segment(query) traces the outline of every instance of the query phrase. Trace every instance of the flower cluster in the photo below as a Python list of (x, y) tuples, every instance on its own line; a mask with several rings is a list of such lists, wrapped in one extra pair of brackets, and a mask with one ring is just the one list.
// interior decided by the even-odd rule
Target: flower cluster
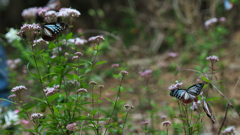
[(30, 7), (32, 8), (25, 9), (23, 10), (22, 15), (25, 21), (30, 20), (30, 22), (34, 21), (34, 19), (35, 19), (38, 12), (38, 7)]
[(168, 117), (166, 115), (162, 115), (161, 118), (162, 119), (166, 119)]
[(39, 45), (40, 46), (48, 45), (49, 43), (41, 38), (40, 39), (34, 40), (34, 42), (33, 46)]
[(57, 20), (57, 12), (53, 11), (49, 11), (45, 13), (45, 18), (44, 19), (47, 23), (56, 22)]
[(145, 121), (140, 124), (145, 125), (146, 125), (150, 123), (147, 121)]
[(76, 80), (72, 81), (67, 81), (66, 84), (70, 86), (79, 86), (79, 82)]
[(52, 95), (58, 92), (59, 87), (48, 87), (44, 90), (44, 94), (45, 93), (47, 97)]
[(80, 52), (76, 52), (75, 55), (79, 56), (83, 56), (84, 55)]
[(89, 92), (85, 89), (83, 88), (81, 88), (77, 90), (79, 91), (77, 92)]
[(119, 64), (112, 64), (111, 66), (112, 68), (115, 67), (119, 67)]
[[(21, 94), (23, 90), (27, 90), (27, 88), (25, 86), (22, 85), (14, 87), (11, 91), (12, 92), (16, 95), (14, 96), (17, 97), (20, 102), (21, 100)], [(11, 97), (15, 97), (13, 96), (15, 95), (11, 96)], [(9, 97), (10, 97), (10, 96), (9, 95)]]
[(201, 107), (201, 101), (199, 99), (197, 102), (193, 102), (192, 106), (189, 108), (192, 110), (196, 110), (200, 105)]
[(36, 36), (37, 37), (40, 33), (41, 28), (38, 24), (32, 23), (34, 24), (24, 24), (21, 28), (21, 30), (16, 34), (19, 36), (22, 38), (23, 38), (23, 33), (25, 33), (29, 41), (33, 41), (34, 37), (35, 34)]
[(91, 85), (97, 85), (97, 82), (93, 81), (92, 81), (88, 84)]
[(100, 89), (104, 88), (104, 85), (100, 85), (98, 86)]
[(226, 20), (226, 18), (224, 17), (222, 17), (220, 18), (219, 19), (220, 22), (225, 22)]
[(8, 43), (11, 43), (16, 40), (20, 40), (21, 38), (15, 34), (19, 33), (17, 32), (19, 31), (13, 28), (10, 28), (8, 33), (5, 34), (6, 40), (7, 38)]
[(208, 29), (210, 25), (215, 23), (219, 21), (218, 20), (217, 18), (212, 18), (208, 20), (207, 20), (204, 25), (205, 25), (205, 28)]
[(101, 35), (97, 35), (99, 36), (94, 36), (89, 38), (88, 41), (92, 41), (97, 42), (104, 41), (105, 40), (103, 36)]
[(205, 59), (211, 62), (215, 61), (219, 61), (219, 58), (216, 56), (213, 55), (208, 57)]
[(79, 38), (74, 38), (76, 39), (69, 39), (68, 41), (77, 46), (82, 45), (83, 45), (88, 42), (87, 40)]
[(79, 58), (78, 56), (77, 56), (73, 56), (72, 60), (73, 59), (75, 60)]
[(127, 112), (131, 111), (129, 110), (136, 108), (132, 105), (126, 104), (128, 105), (124, 105), (124, 107), (125, 107)]
[(41, 8), (41, 6), (38, 10), (38, 15), (44, 18), (45, 16), (45, 15), (49, 9), (50, 8), (46, 7)]
[(73, 21), (74, 18), (79, 17), (79, 15), (81, 15), (79, 11), (75, 9), (67, 8), (61, 8), (58, 13), (57, 15), (58, 17), (62, 17), (64, 20), (68, 21), (70, 21), (68, 20)]
[(42, 119), (43, 118), (43, 114), (39, 113), (33, 113), (31, 116), (31, 120), (38, 119)]
[(144, 72), (140, 71), (139, 73), (140, 77), (146, 78), (150, 78), (152, 73), (152, 70), (145, 70)]
[(125, 71), (121, 70), (123, 71), (120, 72), (123, 77), (129, 74), (127, 73), (129, 72)]
[(179, 53), (175, 52), (170, 52), (169, 51), (168, 56), (173, 57), (175, 57), (179, 55)]
[(222, 133), (227, 135), (232, 133), (235, 134), (235, 126), (229, 126), (231, 127), (227, 127), (223, 132), (222, 130)]
[(9, 99), (17, 97), (16, 96), (16, 94), (11, 94), (13, 95), (9, 95), (8, 98)]
[(173, 90), (180, 88), (180, 85), (181, 87), (183, 83), (178, 83), (180, 82), (176, 81), (176, 84), (171, 84), (173, 85), (169, 86), (168, 90), (169, 88), (170, 91)]
[(9, 68), (11, 69), (15, 69), (17, 65), (21, 62), (21, 59), (17, 58), (19, 59), (11, 60), (7, 60), (6, 62)]
[(162, 121), (162, 126), (166, 126), (165, 127), (167, 131), (168, 129), (172, 124), (170, 121), (164, 121), (163, 123)]
[(71, 131), (73, 131), (77, 129), (78, 128), (74, 126), (78, 125), (76, 123), (72, 123), (72, 124), (67, 125), (66, 128), (67, 129)]

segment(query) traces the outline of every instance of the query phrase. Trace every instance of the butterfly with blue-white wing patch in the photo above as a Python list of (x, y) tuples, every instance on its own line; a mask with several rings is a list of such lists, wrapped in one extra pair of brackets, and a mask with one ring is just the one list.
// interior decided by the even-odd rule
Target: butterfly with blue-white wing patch
[(208, 104), (205, 99), (205, 98), (202, 97), (203, 103), (203, 108), (208, 117), (211, 119), (213, 124), (216, 122), (216, 121), (210, 108)]
[(197, 95), (199, 95), (204, 85), (203, 83), (199, 83), (191, 86), (187, 89), (176, 89), (171, 91), (170, 95), (177, 98), (183, 102), (184, 103), (192, 103), (193, 101), (197, 102), (198, 100)]
[(55, 23), (48, 23), (44, 25), (41, 26), (42, 30), (42, 39), (46, 40), (47, 41), (52, 41), (56, 39), (58, 33), (59, 33), (67, 29), (68, 27), (68, 25), (64, 23), (61, 23), (57, 22)]

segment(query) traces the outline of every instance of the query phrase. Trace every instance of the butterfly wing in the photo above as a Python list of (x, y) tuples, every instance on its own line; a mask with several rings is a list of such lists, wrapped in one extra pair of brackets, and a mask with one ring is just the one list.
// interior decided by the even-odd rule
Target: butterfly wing
[(208, 117), (212, 120), (213, 124), (216, 122), (212, 112), (208, 104), (204, 98), (203, 101), (203, 108)]
[(61, 4), (59, 0), (49, 0), (49, 1), (46, 6), (50, 8), (52, 10), (59, 10), (61, 6)]
[(233, 7), (233, 3), (232, 3), (228, 0), (224, 0), (224, 6), (225, 10), (231, 10)]
[(55, 22), (57, 23), (50, 23), (43, 25), (42, 26), (42, 39), (46, 40), (47, 41), (52, 41), (56, 39), (56, 35), (61, 32), (67, 29), (68, 26), (66, 25), (68, 24), (62, 23)]
[(170, 95), (177, 98), (183, 102), (184, 103), (189, 103), (193, 102), (193, 98), (195, 98), (195, 97), (188, 93), (187, 90), (183, 89), (174, 89), (176, 90), (172, 90), (170, 93)]

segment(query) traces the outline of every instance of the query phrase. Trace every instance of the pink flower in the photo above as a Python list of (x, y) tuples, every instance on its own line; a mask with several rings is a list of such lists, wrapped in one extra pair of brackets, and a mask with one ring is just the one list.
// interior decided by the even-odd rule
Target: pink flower
[(147, 121), (141, 123), (142, 125), (146, 125), (150, 123)]
[(15, 114), (19, 113), (19, 109), (15, 109), (15, 113), (14, 111)]
[(168, 56), (173, 57), (175, 57), (179, 55), (179, 53), (175, 52), (170, 52), (169, 51)]
[(219, 58), (216, 56), (213, 55), (208, 57), (205, 59), (211, 62), (218, 61), (219, 61)]
[(45, 18), (44, 19), (47, 23), (56, 22), (57, 20), (57, 12), (53, 11), (49, 11), (45, 13)]
[(77, 92), (89, 92), (85, 89), (83, 88), (81, 88), (77, 90), (79, 91)]
[(125, 71), (121, 70), (123, 71), (120, 72), (123, 77), (129, 74), (127, 73), (129, 72)]
[(192, 110), (196, 110), (200, 105), (201, 107), (201, 101), (199, 99), (197, 102), (193, 102), (192, 106), (189, 108)]
[(162, 115), (161, 118), (162, 119), (166, 119), (168, 117), (166, 115)]
[(22, 120), (22, 123), (27, 124), (29, 124), (29, 121), (25, 120)]
[(167, 131), (168, 129), (171, 125), (172, 125), (170, 121), (164, 121), (163, 123), (162, 121), (162, 126), (165, 126)]
[(61, 17), (67, 20), (71, 20), (71, 21), (75, 18), (80, 16), (78, 15), (81, 15), (79, 11), (75, 9), (67, 8), (61, 8), (58, 13), (57, 16), (60, 17)]
[(65, 56), (68, 56), (70, 54), (67, 52), (65, 52)]
[(25, 9), (23, 10), (22, 15), (25, 21), (26, 20), (34, 20), (36, 17), (38, 11), (38, 7), (30, 7), (32, 8)]
[(79, 38), (74, 38), (76, 39), (69, 39), (69, 43), (70, 42), (75, 45), (77, 46), (82, 45), (83, 45), (88, 42), (87, 40)]
[(104, 88), (104, 85), (100, 85), (98, 86), (100, 89)]
[(83, 29), (79, 28), (77, 31), (77, 33), (83, 33)]
[(72, 60), (73, 59), (75, 60), (79, 58), (78, 56), (77, 56), (73, 56)]
[(34, 35), (36, 35), (36, 38), (39, 34), (40, 35), (41, 28), (40, 27), (38, 24), (32, 23), (34, 24), (24, 24), (21, 28), (19, 32), (16, 34), (19, 36), (22, 38), (23, 38), (23, 33), (25, 33), (29, 41), (33, 41), (35, 37)]
[(80, 56), (81, 55), (82, 56), (84, 55), (80, 52), (76, 52), (75, 55)]
[(48, 97), (52, 95), (53, 95), (58, 92), (58, 87), (47, 87), (44, 91), (44, 92), (46, 95)]
[(103, 36), (101, 35), (97, 35), (99, 36), (94, 36), (89, 38), (88, 41), (95, 41), (99, 42), (100, 41), (104, 41), (105, 40)]
[(207, 20), (204, 25), (205, 25), (205, 28), (208, 29), (211, 24), (218, 22), (218, 19), (216, 18), (212, 18), (208, 20)]
[(49, 43), (41, 38), (40, 39), (34, 40), (34, 42), (33, 46), (37, 45), (42, 46), (50, 44)]
[(218, 19), (220, 20), (218, 21), (222, 22), (226, 22), (226, 18), (224, 17), (222, 17)]
[(41, 7), (39, 8), (38, 9), (38, 15), (44, 18), (47, 11), (50, 10), (48, 7), (42, 7), (44, 8)]
[(111, 66), (112, 68), (115, 67), (119, 67), (119, 64), (112, 64)]
[(92, 81), (88, 84), (91, 85), (97, 85), (97, 82), (93, 81)]
[(72, 124), (67, 125), (66, 128), (67, 129), (71, 131), (73, 131), (77, 129), (78, 128), (74, 126), (78, 125), (76, 123), (72, 123)]
[(16, 94), (11, 94), (13, 95), (9, 95), (8, 98), (9, 99), (15, 98), (16, 96)]
[(39, 113), (33, 113), (31, 116), (31, 120), (38, 119), (42, 119), (43, 118), (43, 114)]
[(176, 81), (176, 84), (172, 84), (171, 87), (170, 85), (168, 89), (171, 90), (169, 91), (174, 90), (180, 88), (180, 86), (184, 83), (178, 83), (180, 82)]
[(150, 78), (152, 73), (152, 70), (145, 70), (144, 72), (140, 71), (139, 73), (140, 77), (146, 78)]
[(11, 92), (15, 93), (20, 92), (24, 91), (22, 90), (27, 90), (27, 88), (25, 86), (21, 85), (19, 86), (17, 86), (12, 89)]

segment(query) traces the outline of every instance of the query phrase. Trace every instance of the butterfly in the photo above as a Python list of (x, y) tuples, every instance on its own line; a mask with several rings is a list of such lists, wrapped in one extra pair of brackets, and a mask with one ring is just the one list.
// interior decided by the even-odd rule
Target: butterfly
[(233, 7), (234, 6), (233, 3), (232, 3), (228, 0), (224, 0), (224, 6), (225, 10), (231, 10)]
[(204, 97), (203, 99), (203, 108), (208, 117), (212, 120), (213, 124), (216, 122), (212, 112), (208, 104), (205, 99)]
[(171, 91), (170, 95), (175, 97), (179, 99), (184, 103), (192, 103), (193, 101), (197, 102), (198, 100), (197, 94), (198, 95), (199, 95), (204, 85), (203, 83), (197, 83), (199, 84), (195, 84), (191, 86), (187, 89), (176, 89)]
[(49, 0), (49, 1), (46, 6), (52, 10), (59, 10), (61, 6), (61, 4), (59, 0)]
[(52, 41), (56, 39), (58, 33), (59, 33), (67, 29), (68, 27), (68, 25), (64, 23), (61, 23), (57, 22), (55, 23), (48, 23), (44, 25), (41, 26), (42, 30), (42, 39), (46, 40), (47, 41)]

